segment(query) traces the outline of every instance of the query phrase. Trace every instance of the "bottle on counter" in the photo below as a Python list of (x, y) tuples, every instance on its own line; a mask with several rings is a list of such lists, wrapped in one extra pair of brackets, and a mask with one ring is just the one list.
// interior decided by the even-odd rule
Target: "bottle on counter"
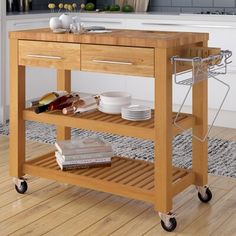
[(67, 94), (63, 96), (59, 97), (50, 103), (45, 105), (41, 105), (35, 108), (35, 113), (37, 113), (38, 114), (46, 111), (61, 110), (66, 107), (71, 106), (73, 102), (78, 101), (80, 99), (79, 94), (73, 93), (69, 94)]
[(63, 114), (69, 114), (80, 113), (91, 110), (95, 109), (99, 103), (100, 97), (96, 95), (97, 96), (93, 96), (82, 98), (81, 97), (78, 101), (74, 101), (71, 106), (65, 107), (62, 111)]
[(24, 11), (27, 12), (29, 11), (29, 0), (24, 0)]
[(33, 0), (28, 0), (29, 4), (29, 10), (33, 10)]
[(58, 98), (60, 97), (68, 94), (68, 92), (64, 91), (53, 91), (55, 92), (51, 92), (44, 95), (41, 98), (31, 101), (31, 106), (35, 106), (46, 105), (52, 102)]

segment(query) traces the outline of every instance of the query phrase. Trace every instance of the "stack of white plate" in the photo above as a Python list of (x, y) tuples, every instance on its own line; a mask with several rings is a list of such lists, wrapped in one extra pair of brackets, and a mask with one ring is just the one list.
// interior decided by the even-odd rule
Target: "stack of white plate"
[(130, 105), (128, 106), (123, 106), (122, 109), (122, 118), (127, 120), (134, 121), (141, 121), (151, 119), (151, 108), (145, 106), (139, 105)]
[(120, 114), (121, 112), (121, 108), (124, 106), (130, 105), (131, 103), (131, 96), (129, 93), (123, 92), (111, 91), (113, 92), (107, 92), (100, 94), (100, 102), (98, 107), (99, 111), (109, 114)]

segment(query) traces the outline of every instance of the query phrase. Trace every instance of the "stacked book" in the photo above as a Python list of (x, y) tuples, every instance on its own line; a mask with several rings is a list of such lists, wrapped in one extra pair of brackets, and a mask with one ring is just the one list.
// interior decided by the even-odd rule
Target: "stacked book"
[(111, 145), (98, 138), (92, 138), (77, 139), (71, 140), (59, 141), (55, 143), (57, 150), (55, 153), (56, 160), (62, 171), (63, 170), (67, 170), (83, 168), (97, 167), (110, 166), (111, 164), (111, 159), (114, 154)]

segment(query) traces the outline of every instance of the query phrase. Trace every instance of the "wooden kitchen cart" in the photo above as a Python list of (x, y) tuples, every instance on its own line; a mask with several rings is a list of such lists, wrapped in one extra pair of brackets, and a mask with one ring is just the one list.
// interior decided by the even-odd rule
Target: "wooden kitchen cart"
[[(84, 187), (141, 200), (151, 202), (160, 215), (163, 228), (168, 231), (174, 230), (176, 226), (175, 216), (171, 213), (173, 197), (192, 184), (198, 186), (200, 199), (205, 203), (211, 199), (211, 191), (206, 187), (208, 174), (208, 150), (207, 140), (203, 142), (196, 139), (192, 139), (192, 170), (187, 170), (172, 166), (172, 141), (174, 136), (182, 132), (173, 125), (175, 115), (172, 111), (172, 77), (173, 69), (170, 58), (175, 55), (184, 56), (194, 47), (207, 48), (208, 34), (204, 33), (191, 33), (147, 31), (115, 30), (109, 33), (99, 34), (91, 34), (87, 33), (75, 35), (71, 34), (55, 34), (47, 29), (10, 32), (10, 72), (11, 76), (10, 115), (10, 175), (16, 179), (16, 189), (23, 193), (27, 188), (27, 184), (23, 178), (25, 174), (48, 178)], [(140, 122), (126, 121), (115, 115), (109, 115), (96, 111), (92, 113), (65, 116), (58, 111), (36, 114), (30, 109), (25, 109), (25, 66), (51, 67), (57, 69), (57, 90), (71, 90), (71, 70), (75, 70), (153, 77), (155, 81), (155, 109), (151, 120)], [(32, 160), (25, 160), (25, 120), (54, 124), (57, 128), (57, 140), (70, 139), (70, 127), (79, 128), (153, 140), (155, 145), (155, 159), (153, 163), (117, 157), (113, 157), (113, 162), (111, 167), (65, 171), (61, 171), (56, 162), (54, 153), (50, 153)], [(192, 128), (193, 134), (201, 138), (207, 133), (207, 79), (193, 85), (192, 103), (193, 107), (193, 114), (181, 114), (176, 122), (186, 129)], [(178, 66), (178, 71), (189, 69), (183, 63)]]

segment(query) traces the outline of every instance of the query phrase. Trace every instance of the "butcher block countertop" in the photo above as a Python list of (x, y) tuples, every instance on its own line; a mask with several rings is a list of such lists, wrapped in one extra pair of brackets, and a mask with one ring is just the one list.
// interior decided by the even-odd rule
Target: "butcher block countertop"
[(127, 30), (122, 30), (116, 29), (111, 32), (103, 33), (89, 33), (77, 34), (77, 35), (69, 33), (61, 34), (57, 34), (53, 33), (50, 29), (37, 29), (33, 30), (29, 30), (10, 32), (9, 37), (12, 39), (30, 40), (43, 41), (60, 42), (64, 42), (90, 44), (101, 44), (123, 46), (143, 47), (168, 48), (175, 47), (192, 44), (200, 42), (207, 41), (209, 37), (208, 33), (200, 33), (178, 32), (151, 31)]

